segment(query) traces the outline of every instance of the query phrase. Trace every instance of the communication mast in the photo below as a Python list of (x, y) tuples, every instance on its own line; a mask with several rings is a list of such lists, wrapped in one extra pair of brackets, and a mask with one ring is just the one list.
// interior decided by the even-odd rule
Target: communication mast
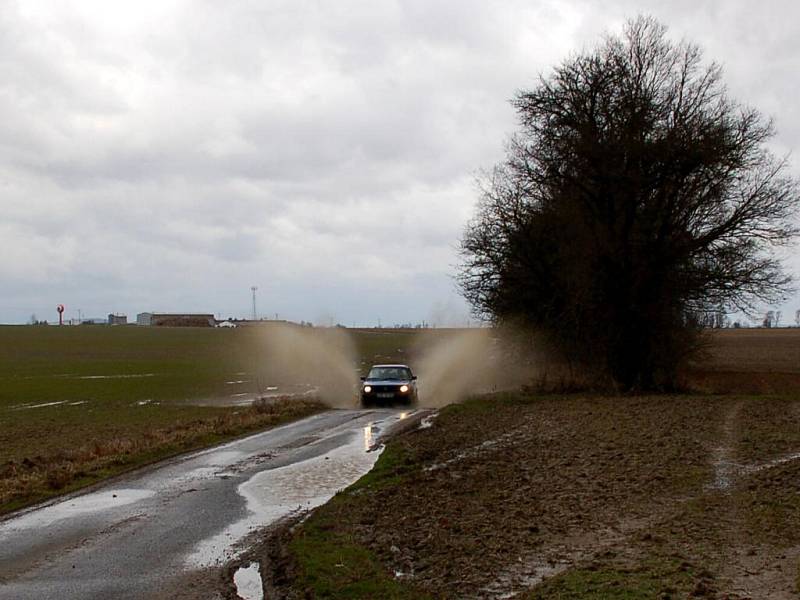
[(252, 295), (252, 317), (253, 321), (257, 320), (256, 300), (256, 296), (257, 286), (253, 286), (249, 289), (251, 289)]

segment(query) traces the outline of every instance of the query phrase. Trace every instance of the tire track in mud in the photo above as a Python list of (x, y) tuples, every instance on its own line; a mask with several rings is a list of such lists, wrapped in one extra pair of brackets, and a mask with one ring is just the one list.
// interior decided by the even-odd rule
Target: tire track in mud
[[(636, 554), (634, 538), (654, 528), (668, 525), (677, 521), (686, 503), (700, 500), (710, 495), (722, 495), (725, 514), (718, 514), (713, 526), (724, 529), (725, 536), (730, 540), (725, 547), (736, 550), (722, 563), (728, 566), (720, 575), (727, 588), (723, 596), (729, 600), (763, 598), (786, 600), (798, 597), (794, 589), (795, 566), (800, 565), (800, 546), (775, 553), (775, 549), (764, 547), (754, 550), (743, 533), (735, 524), (741, 521), (741, 508), (732, 493), (750, 475), (800, 459), (800, 451), (757, 463), (744, 464), (735, 460), (736, 449), (741, 438), (740, 422), (744, 401), (740, 400), (727, 410), (720, 425), (719, 444), (711, 449), (712, 480), (706, 484), (698, 494), (669, 499), (666, 505), (673, 508), (658, 512), (648, 517), (624, 517), (614, 525), (564, 538), (556, 545), (528, 556), (518, 558), (518, 563), (497, 574), (493, 582), (480, 589), (472, 598), (512, 598), (537, 586), (547, 579), (582, 565), (588, 565), (610, 551), (615, 551), (621, 554)], [(800, 402), (793, 409), (800, 414)]]
[[(746, 464), (732, 460), (732, 455), (740, 439), (738, 422), (743, 404), (740, 400), (726, 419), (726, 432), (729, 436), (729, 442), (721, 459), (715, 466), (725, 485), (716, 488), (725, 494), (723, 506), (724, 514), (720, 514), (715, 524), (727, 541), (725, 547), (730, 550), (724, 557), (720, 578), (724, 583), (723, 597), (733, 600), (765, 599), (778, 600), (790, 600), (798, 597), (797, 581), (800, 564), (800, 546), (781, 548), (766, 544), (758, 544), (749, 538), (743, 526), (748, 508), (743, 497), (735, 493), (750, 478), (763, 472), (800, 459), (800, 452), (789, 453), (764, 461)], [(794, 415), (800, 415), (800, 402), (793, 405)]]
[(714, 479), (707, 487), (711, 490), (729, 491), (734, 481), (742, 471), (742, 467), (733, 460), (734, 451), (739, 438), (738, 421), (744, 402), (740, 400), (729, 409), (724, 419), (720, 438), (721, 444), (712, 451), (712, 464), (714, 471)]

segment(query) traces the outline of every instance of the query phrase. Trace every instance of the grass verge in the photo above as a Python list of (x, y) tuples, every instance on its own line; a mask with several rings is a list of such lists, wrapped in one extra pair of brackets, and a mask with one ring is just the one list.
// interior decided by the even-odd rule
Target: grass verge
[(623, 568), (593, 566), (589, 568), (575, 568), (549, 579), (526, 596), (530, 600), (639, 600), (647, 598), (658, 599), (685, 597), (690, 593), (693, 595), (701, 589), (694, 581), (694, 575), (690, 566), (683, 562), (675, 560), (662, 559), (651, 561), (631, 567)]
[(352, 504), (361, 502), (363, 497), (379, 490), (401, 485), (416, 462), (401, 447), (390, 444), (382, 453), (372, 470), (347, 489), (337, 494), (330, 502), (316, 510), (305, 522), (297, 528), (288, 546), (291, 558), (295, 589), (302, 590), (306, 597), (323, 598), (371, 599), (376, 598), (399, 599), (422, 599), (430, 596), (396, 578), (376, 555), (343, 527), (341, 516)]
[(290, 399), (256, 403), (250, 407), (235, 409), (200, 409), (196, 407), (159, 407), (152, 413), (153, 419), (144, 421), (133, 427), (129, 423), (116, 435), (109, 435), (107, 431), (69, 449), (57, 448), (49, 453), (38, 453), (15, 460), (8, 460), (0, 466), (0, 514), (7, 513), (92, 484), (100, 480), (185, 452), (217, 444), (250, 433), (310, 415), (326, 408), (318, 401)]

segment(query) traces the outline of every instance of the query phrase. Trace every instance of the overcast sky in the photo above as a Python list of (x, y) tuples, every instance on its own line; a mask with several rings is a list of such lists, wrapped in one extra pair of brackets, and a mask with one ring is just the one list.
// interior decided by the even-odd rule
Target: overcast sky
[[(517, 124), (508, 100), (573, 51), (593, 46), (603, 32), (619, 32), (623, 20), (640, 12), (655, 15), (670, 28), (670, 36), (699, 42), (708, 57), (723, 64), (731, 96), (775, 118), (777, 153), (794, 152), (792, 171), (800, 174), (798, 88), (800, 8), (792, 1), (505, 1), (215, 1), (6, 0), (0, 4), (0, 207), (0, 322), (25, 322), (33, 314), (53, 321), (57, 303), (66, 304), (66, 317), (101, 317), (110, 312), (195, 311), (242, 317), (250, 313), (250, 285), (258, 286), (258, 314), (298, 320), (363, 324), (464, 320), (467, 310), (452, 281), (459, 237), (476, 201), (475, 175), (503, 158), (503, 143)], [(797, 295), (783, 307), (786, 321), (800, 305)], [(790, 270), (800, 277), (798, 248), (789, 257)]]

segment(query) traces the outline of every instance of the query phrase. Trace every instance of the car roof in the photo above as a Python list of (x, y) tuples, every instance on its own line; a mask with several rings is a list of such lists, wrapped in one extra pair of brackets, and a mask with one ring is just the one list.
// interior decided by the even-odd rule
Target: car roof
[(370, 368), (379, 368), (377, 367), (384, 368), (405, 368), (410, 370), (410, 366), (403, 364), (375, 364)]

